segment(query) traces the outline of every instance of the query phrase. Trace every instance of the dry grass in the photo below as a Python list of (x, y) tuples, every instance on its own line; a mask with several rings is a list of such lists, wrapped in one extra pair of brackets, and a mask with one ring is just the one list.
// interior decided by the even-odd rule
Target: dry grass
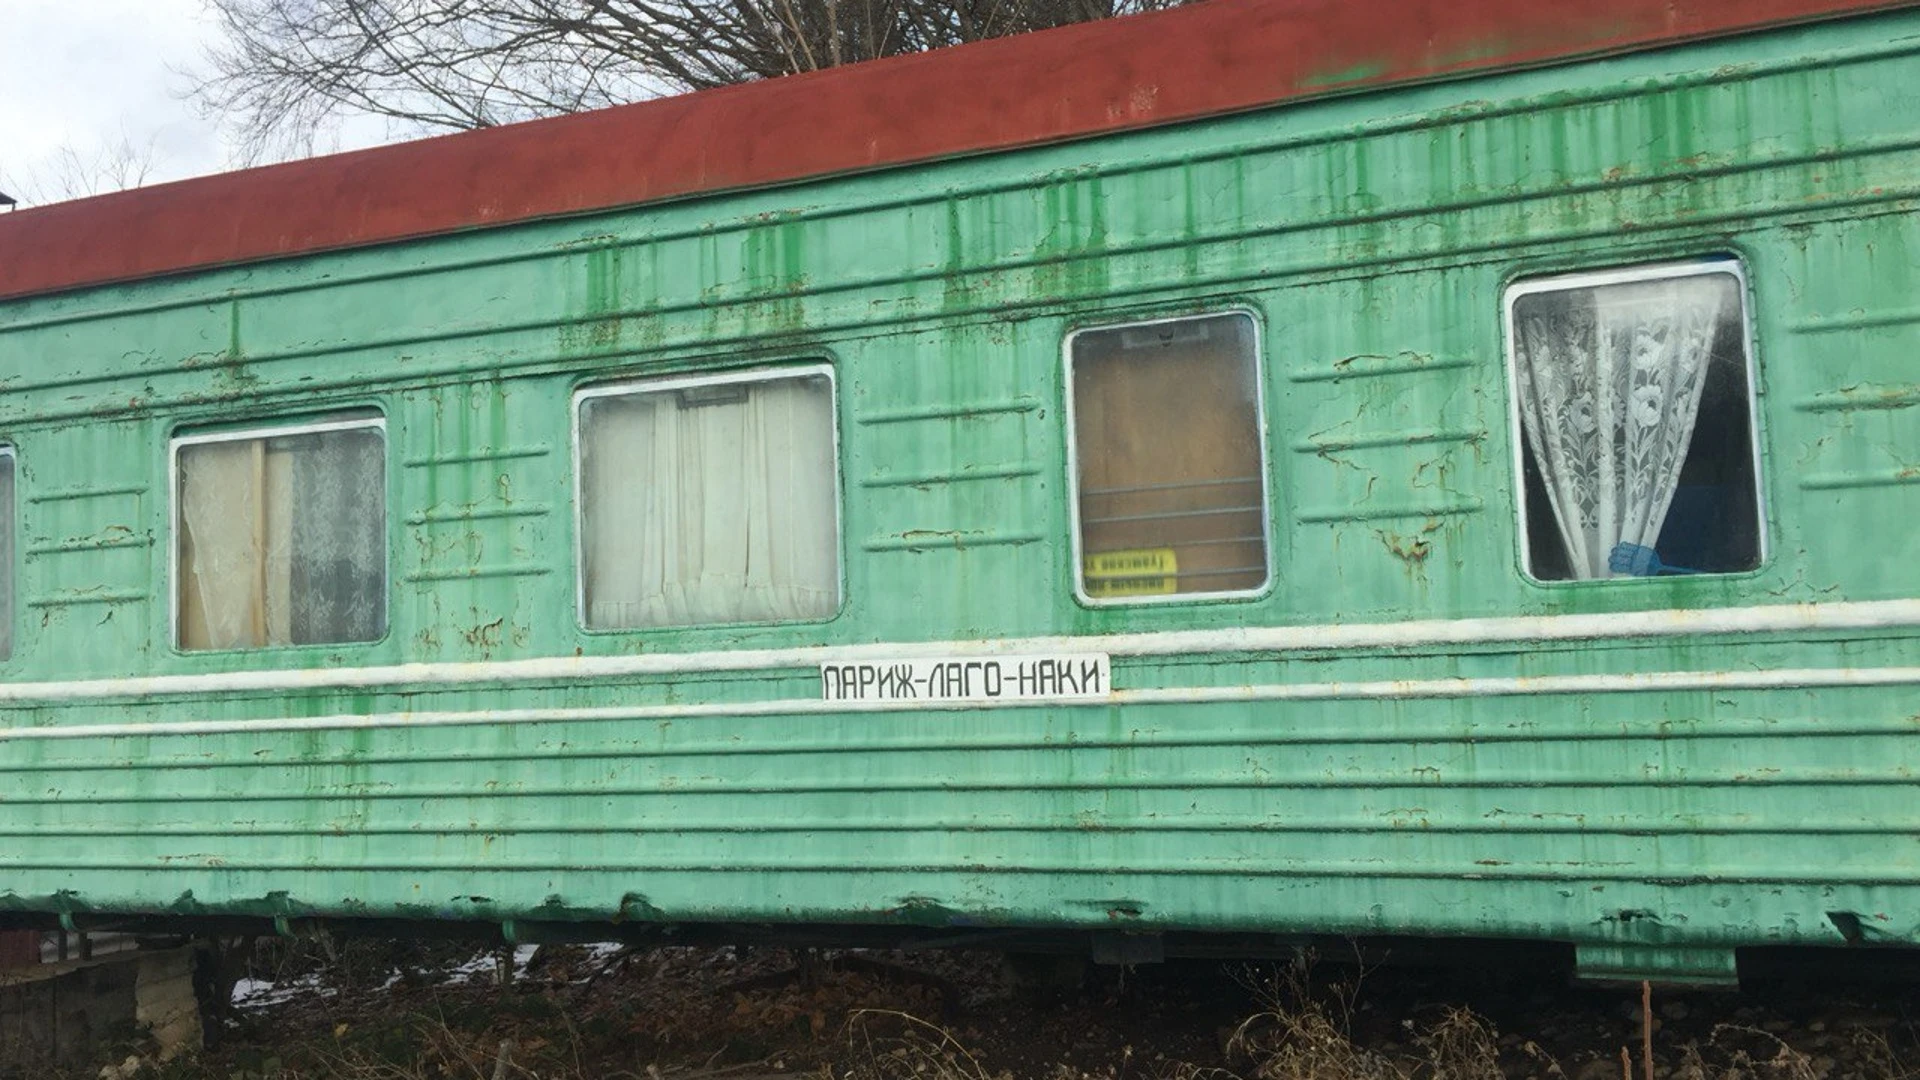
[(1228, 1058), (1254, 1080), (1505, 1080), (1496, 1030), (1488, 1020), (1463, 1007), (1446, 1007), (1437, 1021), (1424, 1027), (1405, 1021), (1417, 1054), (1388, 1054), (1357, 1044), (1353, 1037), (1353, 1023), (1366, 970), (1357, 968), (1343, 978), (1321, 984), (1314, 979), (1312, 956), (1306, 954), (1290, 966), (1250, 976), (1245, 980), (1264, 1006), (1240, 1024), (1228, 1041)]
[(1920, 1080), (1920, 1066), (1903, 1060), (1886, 1035), (1878, 1030), (1858, 1029), (1851, 1033), (1850, 1041), (1857, 1065), (1877, 1080)]
[(1690, 1044), (1683, 1048), (1680, 1062), (1673, 1074), (1674, 1080), (1827, 1080), (1826, 1073), (1816, 1068), (1814, 1059), (1769, 1032), (1745, 1025), (1717, 1024), (1706, 1045)]
[(1011, 1073), (990, 1073), (977, 1056), (946, 1028), (908, 1013), (893, 1010), (862, 1009), (850, 1014), (845, 1025), (848, 1065), (836, 1075), (839, 1080), (1012, 1080)]
[(580, 1040), (569, 1024), (561, 1023), (545, 1036), (501, 1037), (492, 1032), (458, 1029), (442, 1015), (427, 1013), (405, 1017), (402, 1036), (378, 1041), (353, 1040), (347, 1024), (338, 1025), (330, 1041), (313, 1037), (285, 1048), (285, 1056), (271, 1055), (211, 1073), (198, 1063), (182, 1061), (141, 1073), (142, 1080), (295, 1080), (647, 1080), (645, 1074), (589, 1066), (583, 1061)]
[[(1484, 1019), (1465, 1009), (1446, 1009), (1439, 1021), (1415, 1037), (1423, 1055), (1399, 1060), (1357, 1045), (1348, 1035), (1341, 998), (1309, 997), (1274, 1001), (1236, 1027), (1227, 1042), (1234, 1069), (1180, 1062), (1164, 1063), (1153, 1071), (1130, 1071), (1125, 1059), (1095, 1074), (1059, 1065), (1043, 1080), (1085, 1080), (1136, 1076), (1149, 1080), (1503, 1080), (1495, 1032)], [(1016, 1080), (1012, 1072), (991, 1070), (977, 1053), (946, 1028), (910, 1014), (885, 1010), (864, 1010), (850, 1017), (846, 1029), (847, 1065), (828, 1074), (836, 1080)]]
[[(1751, 1025), (1718, 1024), (1705, 1042), (1684, 1044), (1659, 1067), (1635, 1045), (1592, 1048), (1584, 1068), (1570, 1072), (1536, 1041), (1502, 1037), (1490, 1020), (1465, 1006), (1441, 1006), (1430, 1022), (1401, 1021), (1404, 1038), (1383, 1052), (1354, 1037), (1363, 971), (1329, 981), (1316, 979), (1310, 957), (1286, 968), (1249, 970), (1240, 981), (1255, 993), (1261, 1007), (1235, 1025), (1225, 1039), (1226, 1066), (1161, 1061), (1149, 1069), (1127, 1058), (1087, 1071), (1060, 1063), (1029, 1076), (992, 1068), (986, 1050), (968, 1044), (950, 1029), (903, 1011), (865, 1008), (850, 1015), (844, 1029), (845, 1054), (818, 1074), (828, 1080), (1503, 1080), (1518, 1078), (1620, 1077), (1624, 1080), (1920, 1080), (1920, 1069), (1906, 1065), (1890, 1040), (1879, 1032), (1855, 1030), (1847, 1066), (1837, 1067), (1833, 1059), (1809, 1055), (1771, 1032)], [(1655, 1024), (1643, 1029), (1651, 1049)]]
[[(718, 1080), (778, 1073), (821, 1080), (1500, 1080), (1523, 1077), (1569, 1080), (1648, 1080), (1641, 1032), (1659, 1063), (1652, 1080), (1920, 1080), (1912, 1048), (1919, 1040), (1898, 1003), (1816, 1004), (1822, 1024), (1767, 1003), (1673, 1004), (1664, 1030), (1643, 1001), (1538, 992), (1537, 1011), (1516, 1012), (1519, 996), (1498, 991), (1476, 998), (1486, 1013), (1459, 1003), (1455, 984), (1381, 979), (1356, 966), (1316, 970), (1312, 960), (1242, 970), (1236, 979), (1255, 1004), (1228, 983), (1198, 990), (1147, 981), (1102, 989), (1093, 983), (1043, 1007), (993, 996), (993, 968), (963, 968), (975, 996), (952, 1027), (928, 1020), (954, 999), (864, 968), (802, 963), (799, 977), (776, 978), (790, 957), (684, 949), (614, 956), (559, 949), (541, 973), (508, 985), (447, 982), (446, 971), (477, 959), (473, 948), (262, 949), (264, 975), (325, 981), (300, 1002), (242, 1014), (233, 1045), (195, 1059), (147, 1066), (141, 1080)], [(1487, 1013), (1528, 1034), (1503, 1036)]]

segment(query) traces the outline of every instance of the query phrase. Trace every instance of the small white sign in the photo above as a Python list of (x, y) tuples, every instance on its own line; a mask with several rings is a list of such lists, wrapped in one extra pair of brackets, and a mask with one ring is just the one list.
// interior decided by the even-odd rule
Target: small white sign
[(932, 702), (990, 702), (1042, 699), (1106, 699), (1111, 693), (1109, 656), (1102, 653), (1043, 656), (1009, 656), (938, 659), (911, 659), (821, 664), (822, 698), (828, 701), (859, 702), (927, 701)]

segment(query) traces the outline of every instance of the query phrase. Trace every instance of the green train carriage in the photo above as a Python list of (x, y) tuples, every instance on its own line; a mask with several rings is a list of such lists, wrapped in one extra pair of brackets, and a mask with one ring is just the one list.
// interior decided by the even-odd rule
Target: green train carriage
[(1774, 0), (1730, 12), (1633, 2), (1538, 13), (1510, 1), (1411, 8), (1393, 33), (1368, 11), (1227, 0), (1190, 9), (596, 114), (166, 186), (0, 217), (0, 360), (8, 619), (0, 680), (0, 916), (26, 926), (402, 919), (501, 925), (509, 937), (775, 926), (854, 941), (982, 929), (1088, 933), (1467, 937), (1570, 943), (1582, 974), (1726, 982), (1743, 947), (1920, 944), (1913, 520), (1920, 520), (1914, 289), (1920, 238), (1920, 12), (1894, 5)]

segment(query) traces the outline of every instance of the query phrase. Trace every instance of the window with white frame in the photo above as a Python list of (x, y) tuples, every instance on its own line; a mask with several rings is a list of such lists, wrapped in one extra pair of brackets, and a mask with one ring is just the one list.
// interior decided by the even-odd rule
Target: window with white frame
[(16, 550), (16, 469), (14, 448), (0, 445), (0, 659), (10, 658), (12, 653), (17, 583)]
[(1764, 547), (1744, 278), (1737, 260), (1721, 258), (1526, 280), (1509, 287), (1506, 306), (1519, 462), (1526, 572), (1537, 580), (1554, 581), (1739, 572), (1759, 567)]
[(1141, 602), (1174, 597), (1245, 594), (1263, 589), (1269, 578), (1265, 450), (1256, 325), (1246, 313), (1227, 313), (1082, 330), (1068, 336), (1067, 350), (1078, 592), (1088, 602)]
[(323, 422), (182, 437), (174, 440), (175, 620), (177, 645), (185, 650), (232, 649), (373, 641), (385, 635), (387, 622), (387, 548), (384, 422), (376, 415), (356, 414)]
[(586, 628), (603, 630), (826, 619), (839, 610), (840, 594), (837, 444), (832, 375), (824, 365), (633, 382), (583, 390), (576, 396), (581, 618)]

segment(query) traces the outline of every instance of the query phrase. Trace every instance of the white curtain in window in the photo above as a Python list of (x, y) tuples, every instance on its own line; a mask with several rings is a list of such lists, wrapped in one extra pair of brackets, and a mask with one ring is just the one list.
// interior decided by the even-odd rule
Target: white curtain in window
[(371, 427), (282, 437), (207, 442), (182, 446), (178, 451), (179, 486), (178, 639), (182, 649), (220, 649), (377, 640), (385, 631), (385, 507), (383, 435)]
[(1654, 548), (1664, 523), (1693, 434), (1716, 328), (1729, 291), (1727, 274), (1699, 275), (1527, 295), (1515, 305), (1517, 400), (1527, 443), (1546, 488), (1575, 579), (1609, 578), (1609, 554), (1623, 541)]
[(285, 456), (268, 454), (264, 439), (191, 445), (180, 450), (180, 645), (184, 648), (243, 648), (290, 642), (289, 590), (292, 512)]
[(582, 409), (583, 578), (588, 626), (599, 628), (633, 628), (820, 618), (831, 615), (838, 604), (837, 512), (831, 391), (825, 377), (810, 376), (593, 398)]

